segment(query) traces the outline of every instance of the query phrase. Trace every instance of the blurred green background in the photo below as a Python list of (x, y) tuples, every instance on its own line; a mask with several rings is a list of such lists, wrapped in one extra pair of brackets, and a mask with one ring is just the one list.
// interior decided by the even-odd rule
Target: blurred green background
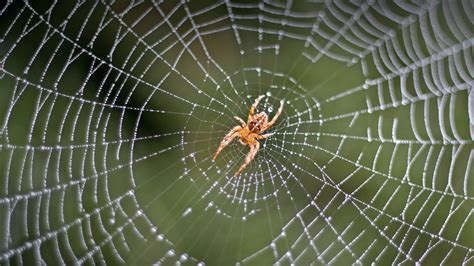
[[(211, 265), (248, 264), (322, 264), (377, 263), (472, 264), (474, 247), (473, 188), (473, 146), (468, 101), (473, 82), (473, 6), (465, 1), (452, 1), (411, 3), (384, 1), (355, 2), (343, 1), (267, 1), (242, 1), (72, 1), (8, 2), (0, 5), (0, 173), (0, 262), (5, 263), (75, 263), (148, 264), (203, 263)], [(215, 163), (210, 160), (223, 136), (237, 123), (232, 116), (246, 117), (255, 97), (266, 95), (257, 109), (273, 116), (283, 99), (285, 111), (271, 130), (275, 135), (264, 141), (256, 158), (241, 176), (233, 177), (249, 150), (236, 141), (223, 151)]]

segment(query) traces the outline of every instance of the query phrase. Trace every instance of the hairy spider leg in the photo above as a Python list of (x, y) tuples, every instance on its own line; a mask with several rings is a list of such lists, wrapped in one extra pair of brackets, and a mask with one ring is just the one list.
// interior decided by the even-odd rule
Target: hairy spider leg
[(249, 144), (250, 150), (244, 162), (237, 172), (233, 175), (235, 176), (238, 176), (250, 163), (254, 158), (258, 151), (260, 147), (260, 143), (258, 141), (254, 141), (256, 142), (254, 143)]
[(214, 162), (220, 152), (236, 137), (239, 136), (239, 131), (243, 128), (240, 126), (235, 126), (222, 140), (218, 149), (212, 159)]
[(260, 95), (255, 101), (253, 105), (252, 105), (250, 109), (249, 114), (247, 121), (247, 125), (249, 123), (251, 119), (254, 114), (256, 108), (261, 100), (262, 99), (266, 96), (264, 95)]
[(243, 129), (244, 128), (246, 127), (246, 124), (244, 120), (237, 116), (234, 116), (234, 118), (240, 122)]
[(268, 123), (266, 127), (265, 127), (260, 131), (262, 132), (267, 129), (271, 127), (274, 124), (281, 114), (283, 109), (284, 103), (283, 99), (281, 102), (280, 100), (280, 106), (277, 112), (270, 122)]
[(267, 133), (269, 134), (257, 135), (256, 138), (259, 139), (265, 139), (275, 134), (276, 133)]

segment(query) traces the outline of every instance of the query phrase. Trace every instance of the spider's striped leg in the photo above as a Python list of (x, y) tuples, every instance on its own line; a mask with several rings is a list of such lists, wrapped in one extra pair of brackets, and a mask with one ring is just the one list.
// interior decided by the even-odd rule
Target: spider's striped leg
[(251, 118), (254, 114), (256, 108), (261, 100), (262, 99), (266, 96), (264, 95), (260, 95), (255, 101), (253, 105), (252, 104), (251, 108), (249, 112), (249, 115), (247, 120), (247, 124), (249, 123)]
[(283, 110), (284, 103), (283, 99), (281, 102), (280, 100), (280, 107), (275, 115), (272, 119), (267, 125), (261, 132), (262, 132), (267, 129), (271, 127), (274, 124), (281, 114)]
[(257, 135), (256, 138), (259, 139), (265, 139), (275, 134), (274, 132), (272, 133), (270, 133), (261, 135)]
[(249, 144), (250, 150), (244, 162), (237, 172), (233, 175), (235, 176), (238, 176), (250, 163), (254, 158), (258, 151), (260, 147), (260, 143), (257, 141), (253, 144)]
[(225, 146), (226, 147), (235, 137), (239, 136), (239, 131), (242, 129), (241, 126), (235, 126), (234, 128), (230, 130), (228, 134), (223, 138), (218, 149), (212, 159), (212, 161), (214, 161)]
[(246, 124), (244, 120), (237, 116), (234, 116), (234, 118), (240, 122), (243, 129), (244, 128), (246, 127)]

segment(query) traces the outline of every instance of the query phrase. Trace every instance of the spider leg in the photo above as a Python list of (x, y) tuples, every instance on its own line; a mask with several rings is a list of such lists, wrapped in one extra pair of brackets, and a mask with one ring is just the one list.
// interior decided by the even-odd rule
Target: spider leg
[(259, 139), (265, 139), (275, 134), (276, 133), (267, 133), (269, 134), (257, 135), (256, 138)]
[(274, 124), (281, 114), (283, 110), (284, 102), (282, 99), (280, 102), (280, 106), (277, 112), (270, 122), (265, 126), (267, 127), (265, 127), (260, 131), (262, 132), (267, 129), (271, 127)]
[(234, 116), (234, 118), (240, 122), (243, 129), (244, 128), (246, 127), (246, 124), (244, 120), (237, 116)]
[(247, 124), (249, 123), (251, 118), (254, 114), (256, 108), (261, 100), (262, 99), (266, 96), (264, 95), (260, 95), (255, 101), (253, 105), (252, 104), (251, 108), (249, 112), (249, 115), (247, 120)]
[(220, 152), (236, 137), (238, 136), (240, 132), (239, 132), (242, 128), (239, 126), (235, 126), (234, 128), (230, 130), (228, 134), (223, 138), (218, 148), (218, 149), (212, 159), (214, 162)]
[(250, 163), (254, 158), (258, 151), (260, 147), (260, 143), (257, 141), (253, 144), (249, 144), (250, 150), (244, 162), (237, 172), (233, 175), (235, 176), (238, 176)]

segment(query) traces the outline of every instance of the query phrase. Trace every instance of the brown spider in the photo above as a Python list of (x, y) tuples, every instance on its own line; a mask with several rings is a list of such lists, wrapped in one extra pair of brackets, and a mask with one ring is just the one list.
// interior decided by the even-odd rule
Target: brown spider
[(283, 109), (283, 101), (281, 101), (279, 110), (270, 122), (268, 122), (268, 116), (264, 111), (254, 115), (255, 110), (261, 99), (265, 97), (264, 95), (260, 95), (255, 101), (253, 105), (251, 106), (248, 118), (246, 123), (239, 117), (235, 116), (234, 118), (239, 121), (242, 125), (233, 127), (223, 139), (220, 144), (212, 160), (213, 161), (217, 158), (218, 154), (236, 137), (240, 137), (239, 142), (243, 145), (249, 145), (250, 150), (244, 162), (237, 172), (233, 175), (235, 176), (239, 175), (250, 163), (254, 158), (260, 147), (260, 143), (256, 140), (268, 138), (274, 134), (274, 133), (260, 135), (262, 133), (273, 125), (281, 114)]

